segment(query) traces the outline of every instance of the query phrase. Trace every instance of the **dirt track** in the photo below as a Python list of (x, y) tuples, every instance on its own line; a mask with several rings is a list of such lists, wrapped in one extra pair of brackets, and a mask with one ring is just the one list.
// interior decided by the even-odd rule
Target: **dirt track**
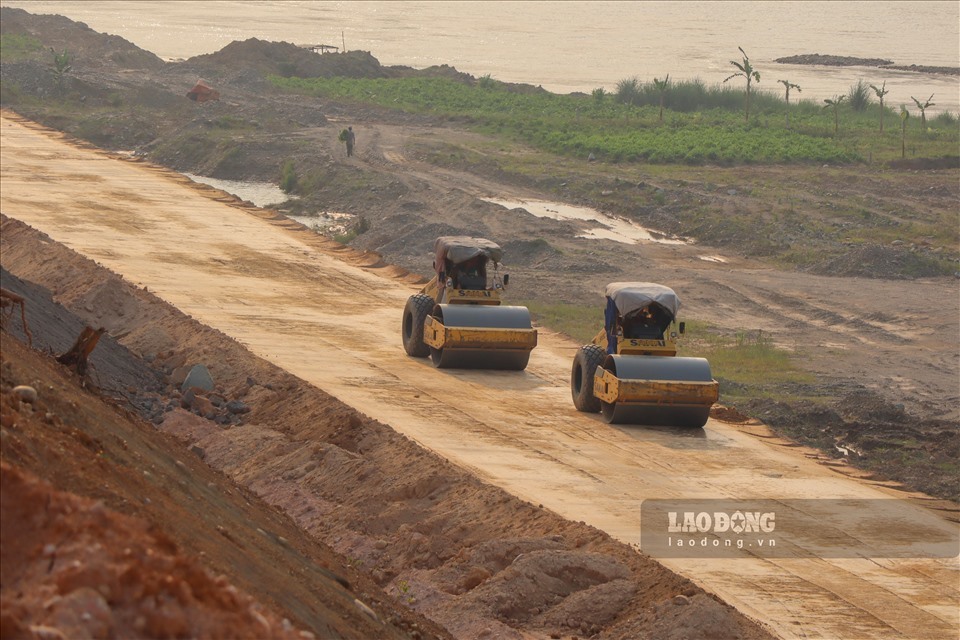
[[(526, 372), (508, 373), (438, 371), (404, 356), (398, 337), (399, 309), (414, 288), (402, 281), (402, 272), (385, 267), (363, 268), (338, 259), (334, 249), (312, 235), (208, 198), (162, 171), (69, 146), (4, 118), (2, 211), (35, 227), (159, 295), (195, 318), (240, 340), (258, 354), (510, 492), (574, 520), (583, 520), (632, 545), (638, 538), (640, 501), (653, 497), (883, 498), (898, 494), (839, 474), (771, 436), (760, 424), (737, 427), (711, 420), (699, 439), (668, 431), (611, 428), (573, 410), (566, 385), (573, 344), (545, 332)], [(735, 562), (680, 560), (663, 561), (785, 637), (948, 637), (957, 627), (956, 562), (928, 560), (739, 560)], [(931, 527), (951, 526), (925, 510), (903, 505)]]

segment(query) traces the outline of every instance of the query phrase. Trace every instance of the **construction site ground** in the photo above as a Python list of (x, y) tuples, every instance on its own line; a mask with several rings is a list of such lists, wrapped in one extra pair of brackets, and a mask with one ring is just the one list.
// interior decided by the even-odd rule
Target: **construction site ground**
[[(106, 540), (76, 547), (41, 528), (20, 536), (7, 527), (41, 518), (4, 519), (3, 628), (41, 628), (94, 609), (104, 625), (165, 633), (191, 628), (189, 604), (233, 611), (230, 624), (259, 624), (291, 635), (305, 629), (319, 636), (610, 637), (948, 637), (958, 629), (957, 559), (672, 559), (656, 562), (637, 551), (640, 502), (651, 497), (898, 499), (925, 527), (955, 529), (956, 505), (899, 490), (775, 436), (762, 423), (732, 413), (733, 422), (711, 420), (704, 430), (614, 428), (572, 409), (567, 381), (575, 342), (545, 330), (526, 372), (444, 371), (405, 355), (399, 341), (399, 312), (419, 277), (367, 253), (343, 247), (296, 224), (159, 167), (85, 147), (7, 113), (2, 122), (2, 261), (5, 288), (23, 296), (37, 352), (26, 349), (6, 332), (22, 335), (17, 314), (6, 318), (3, 348), (3, 460), (4, 510), (54, 504), (49, 496), (15, 507), (7, 492), (26, 470), (97, 503), (61, 512), (94, 514), (77, 526), (92, 537), (112, 535), (114, 511), (135, 517), (128, 539), (175, 556), (177, 563), (210, 569), (263, 604), (264, 611), (222, 581), (213, 583), (233, 595), (207, 598), (195, 574), (188, 590), (145, 575), (153, 599), (123, 598), (134, 571), (112, 578), (93, 556), (109, 552), (136, 553)], [(85, 391), (71, 373), (42, 355), (65, 352), (83, 325), (106, 327)], [(204, 399), (178, 393), (182, 378), (195, 363), (208, 367), (217, 388)], [(40, 398), (28, 407), (10, 391), (19, 383), (34, 386)], [(88, 553), (82, 562), (69, 562), (70, 553)], [(899, 537), (902, 531), (879, 531), (877, 537)]]
[[(955, 638), (958, 627), (958, 558), (889, 557), (866, 553), (830, 558), (651, 559), (637, 549), (641, 502), (650, 498), (808, 499), (892, 500), (900, 519), (879, 519), (858, 531), (857, 544), (910, 544), (937, 536), (956, 546), (960, 481), (960, 310), (957, 278), (942, 271), (956, 257), (955, 230), (933, 228), (954, 218), (960, 191), (958, 158), (927, 158), (914, 142), (905, 161), (844, 166), (654, 166), (554, 156), (505, 138), (483, 136), (456, 119), (275, 91), (266, 74), (384, 78), (421, 72), (383, 67), (365, 51), (322, 57), (288, 43), (236, 42), (215, 54), (169, 64), (125, 41), (69, 20), (3, 7), (3, 42), (40, 46), (3, 54), (2, 126), (0, 267), (3, 288), (24, 299), (32, 349), (18, 310), (4, 297), (0, 402), (2, 477), (0, 636), (20, 638), (149, 637), (764, 638)], [(511, 279), (507, 300), (596, 306), (600, 324), (604, 284), (623, 279), (670, 284), (683, 299), (682, 315), (717, 335), (762, 340), (788, 351), (807, 381), (761, 384), (751, 397), (731, 379), (721, 379), (721, 401), (704, 430), (615, 427), (573, 409), (567, 382), (576, 342), (540, 326), (540, 343), (524, 372), (440, 371), (402, 354), (400, 309), (430, 268), (433, 239), (447, 234), (486, 236), (503, 244)], [(274, 184), (289, 161), (311, 188), (263, 210), (176, 173)], [(351, 213), (349, 248), (310, 231), (282, 214)], [(56, 362), (86, 327), (104, 328), (86, 375)], [(602, 211), (654, 235), (636, 242), (603, 236)], [(222, 100), (196, 104), (184, 96), (200, 77), (218, 89)], [(196, 364), (211, 372), (213, 391), (183, 390)], [(69, 51), (71, 66), (60, 87), (50, 69), (50, 52)], [(349, 123), (357, 133), (357, 154), (347, 159), (336, 133)], [(792, 269), (775, 258), (797, 248), (806, 252), (804, 267)], [(570, 202), (592, 209), (581, 219), (555, 219)], [(690, 211), (709, 212), (709, 224), (679, 228)], [(422, 73), (475, 82), (445, 64)]]

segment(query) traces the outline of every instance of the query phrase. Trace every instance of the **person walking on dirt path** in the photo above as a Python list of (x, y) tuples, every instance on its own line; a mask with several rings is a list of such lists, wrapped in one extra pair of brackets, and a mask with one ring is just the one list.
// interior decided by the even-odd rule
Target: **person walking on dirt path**
[(347, 156), (352, 158), (355, 142), (355, 134), (352, 129), (352, 125), (341, 131), (339, 138), (341, 141), (345, 143), (346, 147)]

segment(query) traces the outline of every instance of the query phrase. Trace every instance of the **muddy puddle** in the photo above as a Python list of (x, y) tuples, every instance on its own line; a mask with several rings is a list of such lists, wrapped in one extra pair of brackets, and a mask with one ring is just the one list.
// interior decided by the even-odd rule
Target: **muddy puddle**
[(259, 207), (266, 207), (279, 204), (296, 197), (286, 194), (278, 186), (268, 182), (256, 182), (223, 180), (187, 173), (182, 174), (195, 182), (208, 185), (234, 195)]
[[(182, 174), (197, 183), (203, 183), (231, 194), (262, 208), (275, 207), (289, 200), (296, 199), (298, 196), (288, 194), (282, 191), (278, 186), (268, 182), (222, 180), (188, 173)], [(346, 233), (348, 226), (355, 216), (347, 213), (322, 211), (312, 215), (300, 215), (284, 214), (289, 218), (319, 233), (326, 235), (334, 235)]]
[(509, 209), (522, 208), (537, 217), (559, 220), (575, 220), (591, 222), (597, 225), (582, 232), (576, 237), (610, 240), (627, 244), (636, 244), (646, 242), (681, 245), (688, 244), (687, 240), (645, 228), (629, 220), (608, 215), (594, 209), (541, 200), (506, 200), (494, 198), (484, 198), (485, 201), (498, 204)]

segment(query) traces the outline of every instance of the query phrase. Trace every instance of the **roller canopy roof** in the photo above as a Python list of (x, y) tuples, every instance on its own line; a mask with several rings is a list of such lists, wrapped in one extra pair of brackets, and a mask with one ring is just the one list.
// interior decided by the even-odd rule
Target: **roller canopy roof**
[(675, 318), (680, 305), (680, 301), (675, 292), (668, 287), (654, 283), (634, 282), (618, 282), (608, 284), (604, 294), (614, 302), (621, 316), (625, 316), (632, 312), (643, 308), (654, 302), (660, 305)]
[(438, 237), (435, 243), (435, 251), (437, 258), (437, 264), (441, 266), (443, 259), (448, 259), (455, 264), (460, 264), (480, 255), (484, 255), (495, 263), (501, 263), (503, 252), (501, 247), (495, 243), (486, 239), (464, 236), (445, 236)]

